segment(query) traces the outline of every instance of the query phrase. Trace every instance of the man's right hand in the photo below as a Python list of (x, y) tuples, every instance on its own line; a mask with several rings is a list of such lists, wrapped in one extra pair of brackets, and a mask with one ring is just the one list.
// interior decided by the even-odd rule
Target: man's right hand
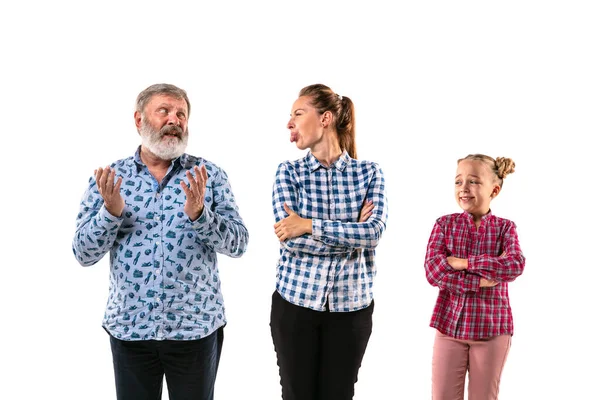
[(103, 169), (99, 168), (94, 171), (96, 182), (99, 192), (103, 198), (105, 206), (108, 212), (114, 216), (120, 217), (125, 207), (125, 203), (120, 193), (120, 188), (122, 181), (122, 177), (119, 177), (115, 183), (115, 170), (108, 166)]

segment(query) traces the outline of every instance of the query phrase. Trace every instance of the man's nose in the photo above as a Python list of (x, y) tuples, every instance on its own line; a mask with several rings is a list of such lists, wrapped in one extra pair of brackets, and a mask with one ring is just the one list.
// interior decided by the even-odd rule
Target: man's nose
[(175, 125), (180, 126), (181, 123), (179, 119), (175, 113), (169, 113), (168, 115), (167, 124), (170, 125)]

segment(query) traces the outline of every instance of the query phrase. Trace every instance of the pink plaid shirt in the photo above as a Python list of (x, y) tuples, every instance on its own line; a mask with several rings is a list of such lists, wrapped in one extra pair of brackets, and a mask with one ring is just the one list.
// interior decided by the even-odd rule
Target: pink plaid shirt
[[(494, 216), (491, 212), (482, 217), (480, 227), (476, 229), (472, 216), (467, 212), (445, 215), (437, 219), (429, 239), (425, 261), (426, 278), (431, 285), (439, 288), (439, 293), (432, 316), (430, 326), (449, 336), (460, 339), (475, 340), (506, 334), (513, 334), (513, 321), (508, 293), (508, 283), (514, 280), (523, 272), (525, 260), (520, 247), (515, 225), (512, 221)], [(468, 269), (461, 271), (455, 271), (446, 260), (450, 256), (468, 259)], [(495, 287), (479, 288), (481, 277), (499, 282)]]

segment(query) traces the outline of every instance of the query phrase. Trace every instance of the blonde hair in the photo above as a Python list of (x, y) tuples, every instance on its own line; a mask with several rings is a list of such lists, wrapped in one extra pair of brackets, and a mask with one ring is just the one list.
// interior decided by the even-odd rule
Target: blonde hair
[(495, 159), (489, 156), (481, 154), (471, 154), (457, 161), (457, 164), (464, 160), (469, 160), (480, 161), (487, 165), (491, 170), (498, 180), (500, 187), (502, 187), (503, 179), (509, 174), (515, 172), (515, 164), (513, 160), (509, 158), (502, 157), (498, 157)]

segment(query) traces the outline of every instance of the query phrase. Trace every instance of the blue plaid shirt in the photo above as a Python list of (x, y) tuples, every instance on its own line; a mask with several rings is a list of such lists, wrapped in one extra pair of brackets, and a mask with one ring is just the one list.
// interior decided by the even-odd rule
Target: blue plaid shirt
[[(387, 214), (387, 203), (383, 173), (376, 163), (351, 159), (345, 150), (338, 160), (328, 168), (322, 165), (310, 151), (303, 159), (281, 163), (278, 168), (273, 189), (273, 207), (276, 223), (287, 216), (283, 204), (285, 203), (301, 217), (312, 219), (312, 234), (285, 240), (280, 247), (280, 256), (277, 266), (277, 277), (276, 288), (283, 298), (293, 304), (319, 311), (325, 310), (327, 304), (330, 311), (339, 312), (355, 311), (369, 306), (373, 298), (373, 282), (376, 274), (375, 249), (386, 226)], [(375, 207), (368, 221), (363, 223), (357, 223), (364, 200), (372, 200)]]
[[(199, 339), (207, 336), (226, 323), (216, 256), (217, 252), (233, 257), (241, 257), (247, 248), (248, 232), (239, 214), (226, 173), (211, 162), (185, 154), (173, 161), (163, 181), (159, 184), (140, 159), (139, 148), (134, 156), (116, 162), (111, 165), (123, 179), (120, 190), (125, 202), (125, 208), (121, 217), (114, 217), (106, 209), (93, 176), (82, 199), (76, 225), (73, 249), (76, 259), (84, 266), (94, 265), (110, 251), (110, 277), (109, 294), (102, 326), (113, 336), (123, 340), (173, 339), (178, 340)], [(187, 182), (186, 171), (205, 164), (208, 175), (204, 213), (193, 223), (184, 212), (185, 194), (179, 185), (181, 180)]]

